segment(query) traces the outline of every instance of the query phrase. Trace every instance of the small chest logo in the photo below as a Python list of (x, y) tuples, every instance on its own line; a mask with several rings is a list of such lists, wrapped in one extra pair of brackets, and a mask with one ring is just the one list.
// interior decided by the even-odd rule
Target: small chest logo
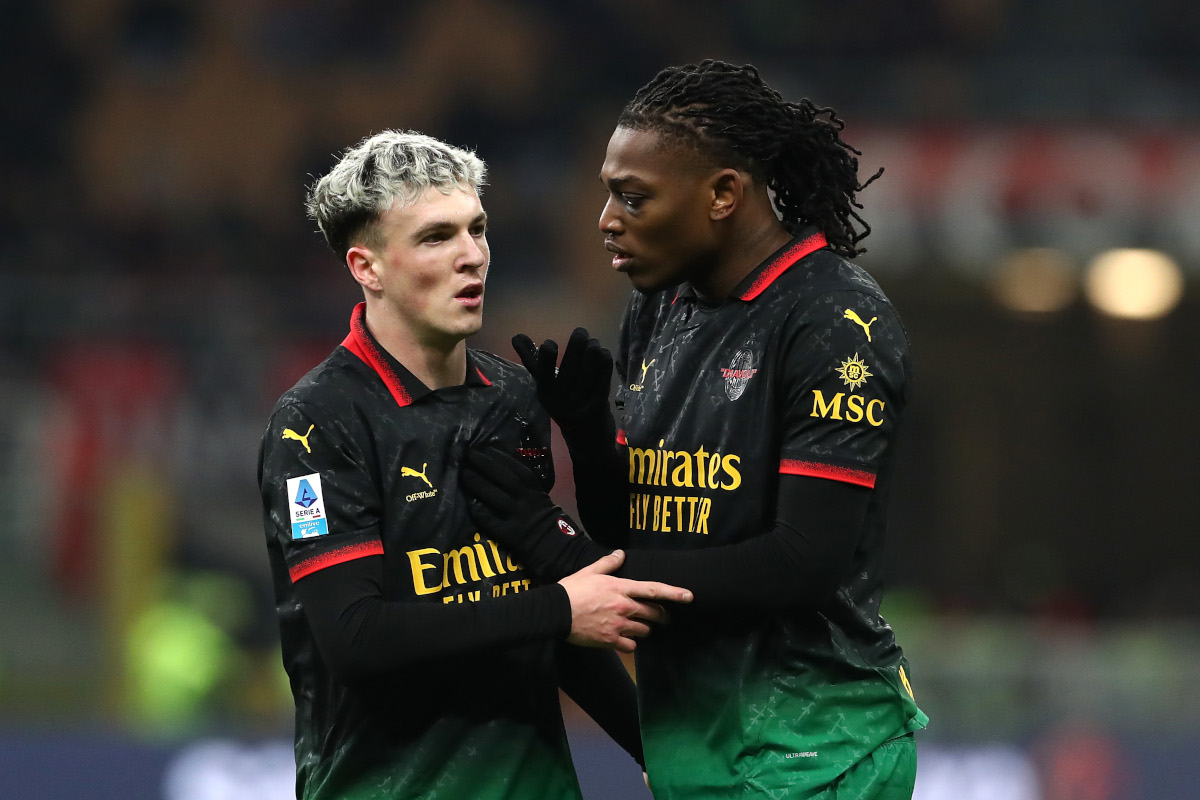
[(643, 391), (648, 369), (656, 362), (656, 358), (646, 362), (643, 358), (641, 366), (641, 376), (638, 382), (631, 384), (628, 388), (632, 391), (639, 392)]
[(411, 502), (415, 500), (433, 497), (437, 495), (438, 490), (433, 487), (427, 476), (428, 463), (426, 461), (419, 472), (413, 468), (405, 466), (401, 466), (401, 477), (414, 477), (419, 479), (429, 488), (406, 495), (406, 501)]
[(433, 488), (426, 475), (428, 465), (426, 461), (423, 465), (422, 471), (418, 472), (414, 469), (409, 467), (402, 467), (401, 472), (401, 477), (416, 477), (421, 479), (429, 488)]
[(754, 376), (758, 370), (754, 365), (754, 356), (751, 351), (742, 349), (736, 352), (730, 366), (720, 370), (725, 382), (725, 390), (727, 397), (731, 400), (736, 400), (743, 394), (750, 378)]

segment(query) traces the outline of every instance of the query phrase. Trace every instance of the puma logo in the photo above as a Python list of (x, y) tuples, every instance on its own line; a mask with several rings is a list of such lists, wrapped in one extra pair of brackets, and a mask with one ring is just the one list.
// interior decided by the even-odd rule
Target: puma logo
[(865, 322), (859, 317), (855, 311), (848, 309), (844, 313), (844, 318), (846, 318), (863, 328), (869, 342), (872, 341), (870, 330), (870, 326), (878, 319), (874, 316), (869, 322)]
[(308, 442), (308, 438), (316, 424), (310, 426), (304, 435), (300, 435), (290, 428), (285, 428), (282, 435), (281, 439), (286, 440), (295, 440), (301, 443), (309, 454), (312, 452)]
[(417, 472), (416, 470), (409, 467), (402, 467), (401, 472), (401, 477), (415, 477), (419, 478), (426, 483), (427, 486), (432, 489), (432, 485), (426, 476), (427, 468), (427, 462), (424, 462), (422, 472)]

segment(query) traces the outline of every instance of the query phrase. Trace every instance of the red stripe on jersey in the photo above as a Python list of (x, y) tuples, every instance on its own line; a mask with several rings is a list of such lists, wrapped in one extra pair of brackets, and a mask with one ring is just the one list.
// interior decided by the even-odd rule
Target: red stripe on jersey
[(367, 364), (380, 376), (399, 406), (404, 407), (411, 403), (411, 397), (396, 374), (389, 366), (365, 329), (365, 302), (357, 305), (352, 313), (350, 332), (341, 344)]
[(623, 446), (627, 445), (626, 435), (623, 429), (618, 429), (617, 434), (616, 440), (618, 444)]
[(381, 541), (376, 540), (352, 545), (306, 559), (289, 568), (289, 574), (293, 583), (304, 577), (327, 567), (373, 555), (383, 555), (383, 549)]
[(486, 378), (486, 377), (478, 367), (476, 367), (476, 371), (480, 378), (484, 383), (485, 385), (490, 386), (492, 385), (491, 381)]
[(774, 262), (763, 269), (750, 286), (739, 298), (745, 301), (753, 300), (784, 272), (804, 257), (817, 250), (827, 246), (827, 241), (824, 233), (818, 232), (797, 242), (794, 246), (779, 256)]
[(856, 469), (817, 462), (788, 459), (784, 459), (780, 463), (779, 473), (786, 474), (815, 477), (841, 481), (871, 488), (875, 487), (876, 475), (868, 470)]

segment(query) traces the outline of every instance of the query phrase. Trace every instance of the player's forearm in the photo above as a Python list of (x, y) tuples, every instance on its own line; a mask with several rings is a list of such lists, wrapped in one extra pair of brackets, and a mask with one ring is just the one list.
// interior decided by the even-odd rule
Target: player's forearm
[(773, 612), (799, 608), (819, 608), (831, 597), (851, 570), (859, 532), (869, 503), (871, 489), (822, 479), (783, 476), (775, 526), (762, 535), (734, 544), (684, 551), (629, 549), (619, 575), (630, 579), (659, 581), (693, 590), (695, 608)]
[(555, 584), (500, 598), (460, 604), (423, 603), (385, 599), (382, 594), (381, 567), (359, 563), (379, 558), (374, 556), (326, 568), (296, 581), (295, 587), (322, 656), (337, 680), (350, 685), (417, 663), (459, 656), (487, 648), (517, 645), (538, 640), (565, 637), (571, 630), (571, 609), (565, 590)]

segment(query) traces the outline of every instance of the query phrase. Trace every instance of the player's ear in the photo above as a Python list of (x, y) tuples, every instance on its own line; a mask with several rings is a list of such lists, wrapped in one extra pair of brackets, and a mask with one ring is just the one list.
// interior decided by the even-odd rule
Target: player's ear
[(360, 246), (352, 246), (346, 253), (346, 264), (353, 278), (366, 289), (377, 292), (383, 290), (377, 272), (378, 257), (371, 249)]
[(715, 221), (727, 218), (741, 204), (745, 189), (743, 177), (738, 171), (731, 168), (727, 168), (715, 173), (710, 177), (711, 196), (710, 211), (710, 219)]

